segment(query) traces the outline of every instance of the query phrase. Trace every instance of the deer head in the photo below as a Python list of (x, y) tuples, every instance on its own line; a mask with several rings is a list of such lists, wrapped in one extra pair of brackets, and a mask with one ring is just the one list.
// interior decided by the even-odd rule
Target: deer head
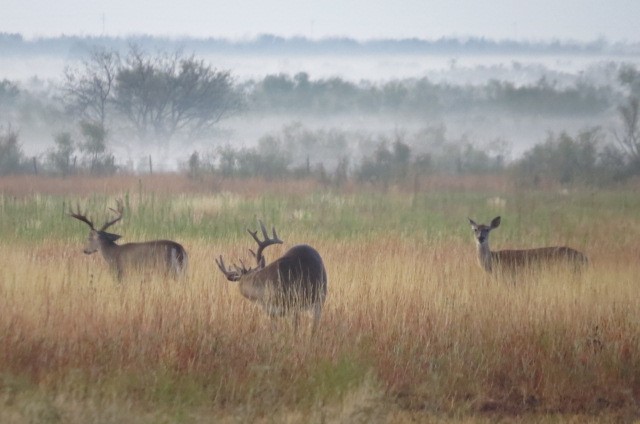
[(500, 215), (491, 221), (490, 225), (476, 224), (472, 219), (468, 218), (470, 224), (472, 228), (476, 242), (480, 245), (482, 245), (489, 242), (488, 241), (490, 231), (496, 228), (500, 225), (501, 219)]
[(69, 214), (70, 216), (87, 224), (90, 228), (90, 232), (85, 246), (83, 252), (86, 254), (90, 254), (94, 253), (100, 249), (100, 240), (114, 242), (122, 236), (116, 234), (105, 232), (106, 229), (122, 219), (123, 213), (123, 206), (121, 200), (117, 200), (117, 210), (109, 208), (118, 215), (115, 218), (107, 222), (99, 229), (95, 229), (93, 222), (87, 218), (85, 214), (81, 212), (78, 205), (75, 212), (70, 209)]
[(238, 281), (242, 276), (265, 268), (266, 264), (266, 260), (263, 254), (264, 249), (269, 246), (275, 244), (282, 244), (283, 242), (277, 235), (275, 228), (272, 228), (272, 237), (269, 237), (267, 230), (262, 221), (259, 221), (261, 230), (264, 240), (260, 240), (257, 234), (258, 230), (253, 231), (247, 230), (257, 243), (259, 248), (254, 252), (251, 248), (249, 250), (256, 261), (256, 268), (246, 267), (240, 259), (240, 267), (234, 264), (232, 265), (233, 269), (229, 269), (224, 263), (222, 256), (216, 259), (216, 264), (229, 281)]

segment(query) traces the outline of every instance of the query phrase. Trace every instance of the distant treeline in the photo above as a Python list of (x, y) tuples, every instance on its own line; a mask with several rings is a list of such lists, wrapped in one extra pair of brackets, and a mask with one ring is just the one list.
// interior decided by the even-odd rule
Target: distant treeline
[(258, 54), (445, 54), (449, 53), (480, 54), (582, 54), (640, 54), (640, 43), (610, 43), (603, 39), (597, 39), (591, 42), (559, 41), (532, 41), (494, 40), (481, 37), (461, 38), (449, 37), (432, 40), (419, 38), (359, 40), (344, 37), (336, 38), (310, 39), (303, 37), (293, 37), (287, 38), (265, 34), (249, 40), (234, 40), (222, 38), (165, 37), (143, 35), (122, 37), (100, 36), (66, 36), (26, 39), (22, 35), (13, 33), (0, 33), (0, 55), (34, 55), (49, 54), (81, 57), (96, 46), (123, 52), (132, 44), (147, 48), (159, 50), (173, 50), (181, 48), (201, 54), (211, 53)]
[[(550, 134), (546, 140), (527, 150), (521, 158), (511, 162), (505, 160), (506, 146), (499, 139), (486, 146), (478, 146), (466, 139), (449, 139), (445, 127), (428, 127), (414, 134), (398, 133), (391, 137), (333, 130), (310, 130), (298, 124), (285, 127), (280, 133), (263, 136), (255, 148), (227, 146), (203, 153), (194, 151), (180, 169), (195, 180), (262, 178), (269, 180), (314, 179), (326, 186), (340, 187), (350, 181), (386, 190), (390, 185), (411, 187), (434, 175), (510, 175), (513, 183), (523, 187), (568, 186), (583, 186), (598, 187), (620, 184), (640, 174), (639, 129), (636, 125), (630, 135), (636, 143), (615, 143), (608, 139), (604, 131), (597, 127), (583, 130), (574, 135), (568, 133)], [(74, 140), (70, 133), (60, 133), (55, 136), (53, 146), (36, 157), (26, 157), (22, 151), (17, 132), (10, 130), (0, 130), (0, 175), (37, 174), (54, 176), (126, 174), (136, 172), (129, 165), (119, 163), (107, 149), (85, 134), (86, 141)], [(364, 156), (359, 157), (352, 147), (355, 144), (366, 146)], [(147, 168), (138, 172), (153, 173), (153, 164), (150, 156)], [(325, 159), (332, 154), (334, 159)]]
[(429, 117), (452, 113), (465, 113), (472, 111), (490, 112), (494, 111), (530, 115), (540, 115), (567, 116), (597, 114), (604, 111), (617, 101), (618, 95), (611, 86), (599, 86), (583, 83), (578, 83), (568, 87), (562, 87), (543, 78), (534, 84), (518, 86), (510, 82), (493, 80), (482, 86), (456, 85), (445, 83), (435, 83), (426, 78), (397, 80), (376, 84), (363, 82), (355, 83), (339, 78), (312, 80), (307, 73), (299, 73), (294, 76), (286, 75), (269, 75), (261, 80), (248, 82), (242, 86), (247, 95), (250, 108), (258, 111), (324, 114), (336, 113), (389, 114)]
[[(612, 143), (600, 128), (585, 129), (574, 135), (567, 133), (549, 134), (546, 140), (526, 151), (522, 157), (512, 162), (505, 161), (505, 147), (499, 139), (487, 146), (480, 147), (465, 139), (449, 139), (443, 127), (431, 127), (410, 135), (398, 133), (393, 137), (380, 136), (376, 139), (361, 136), (360, 142), (368, 143), (372, 149), (361, 158), (355, 159), (348, 146), (356, 135), (337, 131), (311, 131), (295, 125), (284, 129), (281, 134), (263, 137), (257, 147), (236, 149), (229, 145), (205, 156), (195, 151), (183, 167), (189, 176), (197, 179), (209, 175), (227, 178), (252, 178), (259, 177), (268, 179), (315, 178), (326, 185), (340, 186), (350, 180), (386, 189), (389, 185), (409, 186), (433, 175), (458, 175), (509, 174), (514, 184), (525, 187), (564, 186), (605, 186), (622, 183), (640, 174), (640, 153), (628, 150), (629, 145)], [(343, 152), (332, 165), (314, 160), (326, 151)]]
[[(323, 181), (344, 181), (350, 178), (385, 186), (432, 173), (482, 173), (516, 169), (519, 180), (538, 185), (548, 180), (564, 184), (601, 184), (621, 182), (640, 173), (640, 71), (633, 65), (618, 65), (611, 69), (611, 82), (602, 86), (579, 81), (571, 86), (560, 86), (543, 78), (534, 84), (520, 86), (495, 80), (479, 86), (434, 83), (426, 78), (373, 83), (354, 83), (338, 78), (312, 80), (308, 74), (270, 75), (258, 80), (237, 84), (230, 71), (218, 70), (197, 56), (178, 53), (149, 53), (139, 46), (130, 46), (126, 56), (112, 50), (97, 48), (76, 67), (66, 69), (63, 83), (32, 81), (26, 84), (0, 80), (0, 174), (35, 172), (66, 176), (74, 173), (105, 174), (134, 171), (132, 166), (119, 163), (113, 152), (113, 144), (123, 140), (147, 151), (177, 148), (187, 155), (195, 142), (211, 142), (220, 122), (232, 115), (255, 114), (261, 117), (279, 113), (316, 118), (332, 114), (339, 116), (365, 116), (378, 119), (393, 115), (424, 118), (425, 128), (411, 135), (399, 128), (396, 135), (335, 129), (310, 130), (299, 123), (285, 128), (279, 133), (262, 135), (255, 149), (234, 145), (237, 140), (213, 152), (193, 152), (186, 167), (194, 177), (207, 173), (229, 177), (295, 178), (315, 175)], [(576, 134), (550, 134), (546, 142), (533, 147), (513, 163), (506, 163), (505, 140), (495, 140), (492, 146), (479, 146), (465, 137), (450, 139), (443, 124), (430, 125), (444, 115), (470, 116), (472, 110), (485, 120), (505, 113), (558, 117), (585, 114), (594, 125)], [(20, 140), (21, 129), (37, 130), (53, 141), (52, 147), (35, 156), (25, 157)], [(604, 111), (608, 120), (616, 113), (618, 120), (613, 131), (599, 128)], [(149, 172), (153, 166), (149, 155)]]
[[(443, 116), (476, 112), (484, 115), (494, 113), (527, 116), (572, 117), (577, 116), (598, 116), (615, 108), (623, 99), (624, 95), (613, 80), (608, 86), (579, 82), (566, 86), (543, 78), (534, 83), (519, 86), (510, 82), (493, 80), (477, 86), (433, 82), (426, 77), (418, 79), (401, 79), (377, 83), (362, 82), (356, 83), (341, 78), (313, 79), (308, 73), (268, 75), (264, 78), (237, 84), (229, 72), (220, 72), (193, 57), (184, 57), (167, 64), (143, 57), (148, 63), (119, 65), (112, 63), (112, 75), (90, 74), (99, 63), (91, 63), (60, 86), (23, 84), (5, 79), (0, 81), (0, 113), (3, 125), (11, 124), (17, 128), (51, 127), (49, 134), (62, 127), (71, 125), (77, 117), (96, 110), (103, 116), (90, 117), (107, 124), (109, 120), (128, 122), (126, 130), (143, 142), (150, 134), (158, 140), (181, 135), (192, 138), (194, 126), (182, 125), (185, 120), (202, 122), (213, 114), (217, 123), (225, 108), (234, 113), (254, 113), (263, 115), (284, 114), (315, 117), (343, 114), (373, 116), (390, 116), (426, 119), (437, 119)], [(99, 92), (109, 86), (109, 92)], [(113, 128), (107, 128), (114, 137)], [(185, 111), (176, 116), (175, 111)]]

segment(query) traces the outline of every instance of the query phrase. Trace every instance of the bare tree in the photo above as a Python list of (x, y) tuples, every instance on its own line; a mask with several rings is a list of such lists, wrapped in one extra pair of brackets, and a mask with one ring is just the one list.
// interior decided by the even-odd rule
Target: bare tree
[(23, 172), (25, 167), (25, 158), (19, 141), (18, 132), (9, 126), (5, 131), (5, 127), (0, 127), (0, 175), (4, 175), (15, 174)]
[(13, 82), (6, 79), (0, 80), (0, 109), (4, 108), (3, 107), (12, 105), (16, 100), (20, 94), (20, 91), (16, 83)]
[(626, 103), (618, 107), (619, 114), (622, 125), (622, 133), (614, 132), (615, 137), (622, 148), (630, 157), (631, 162), (635, 164), (640, 164), (640, 103), (637, 97), (630, 97)]
[(228, 71), (218, 71), (193, 56), (184, 57), (180, 52), (150, 56), (137, 47), (133, 46), (117, 75), (116, 102), (118, 110), (128, 119), (142, 140), (150, 137), (159, 142), (167, 142), (178, 133), (184, 133), (190, 136), (199, 136), (209, 130), (222, 119), (240, 109), (241, 98), (234, 88), (231, 76)]
[(70, 133), (68, 132), (61, 132), (56, 134), (54, 138), (55, 148), (47, 154), (49, 163), (54, 170), (54, 171), (59, 172), (63, 176), (67, 176), (73, 172), (74, 159), (74, 155), (76, 147)]
[(109, 106), (112, 100), (116, 78), (119, 66), (119, 56), (116, 52), (97, 47), (91, 53), (88, 59), (83, 61), (79, 67), (65, 69), (64, 94), (68, 109), (72, 112), (80, 114), (80, 118), (86, 121), (98, 123), (105, 129)]
[(86, 121), (80, 121), (80, 131), (86, 142), (79, 144), (80, 149), (84, 154), (84, 163), (88, 168), (91, 174), (98, 175), (112, 174), (116, 171), (115, 160), (114, 156), (108, 151), (106, 143), (107, 136), (107, 132), (102, 124)]
[(640, 71), (633, 65), (626, 64), (621, 67), (618, 75), (618, 79), (621, 84), (629, 90), (629, 94), (634, 97), (640, 97)]

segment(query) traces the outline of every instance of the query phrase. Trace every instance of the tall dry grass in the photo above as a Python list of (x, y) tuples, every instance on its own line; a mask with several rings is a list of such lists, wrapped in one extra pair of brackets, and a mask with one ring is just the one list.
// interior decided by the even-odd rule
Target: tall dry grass
[[(442, 191), (438, 183), (419, 196), (399, 191), (358, 193), (325, 191), (304, 184), (268, 185), (263, 194), (253, 188), (229, 186), (213, 195), (163, 178), (140, 184), (135, 179), (95, 180), (75, 192), (72, 186), (42, 188), (40, 179), (29, 193), (0, 195), (0, 422), (314, 422), (493, 422), (500, 419), (585, 422), (628, 421), (640, 417), (640, 298), (636, 296), (640, 226), (637, 220), (640, 203), (633, 190), (573, 193), (501, 191), (495, 180), (484, 190), (464, 191), (468, 182), (458, 181), (460, 191)], [(244, 229), (254, 227), (256, 216), (275, 226), (286, 244), (266, 249), (271, 260), (295, 243), (311, 243), (324, 257), (329, 277), (329, 294), (317, 338), (310, 339), (309, 328), (294, 336), (289, 319), (272, 321), (220, 274), (213, 259), (246, 257), (254, 242)], [(178, 283), (147, 275), (134, 275), (117, 284), (101, 256), (81, 254), (87, 228), (64, 214), (77, 201), (98, 223), (118, 197), (126, 199), (125, 217), (117, 229), (125, 242), (167, 237), (183, 243), (190, 256), (188, 278)], [(558, 267), (525, 272), (515, 277), (491, 278), (476, 263), (475, 249), (466, 216), (486, 220), (502, 214), (504, 224), (491, 236), (494, 249), (568, 244), (588, 254), (591, 266), (578, 275)], [(21, 188), (0, 179), (9, 192)]]
[[(0, 368), (3, 411), (0, 418), (41, 416), (64, 422), (82, 422), (93, 413), (96, 421), (151, 421), (169, 417), (199, 421), (214, 416), (220, 419), (306, 421), (401, 420), (417, 417), (485, 417), (528, 413), (563, 414), (616, 414), (624, 417), (636, 415), (640, 391), (638, 270), (635, 253), (618, 252), (614, 262), (598, 260), (580, 276), (557, 270), (531, 271), (513, 281), (490, 279), (476, 266), (471, 242), (422, 243), (392, 236), (373, 240), (318, 241), (315, 245), (325, 259), (329, 276), (329, 296), (316, 340), (306, 334), (294, 335), (287, 319), (273, 323), (218, 272), (212, 260), (216, 253), (244, 257), (251, 238), (213, 245), (188, 239), (191, 269), (186, 280), (180, 283), (141, 276), (118, 285), (110, 275), (101, 257), (83, 255), (75, 243), (49, 242), (0, 247)], [(596, 246), (589, 246), (590, 256), (610, 258)], [(287, 247), (272, 247), (267, 254), (273, 258)], [(286, 240), (308, 241), (293, 233)]]

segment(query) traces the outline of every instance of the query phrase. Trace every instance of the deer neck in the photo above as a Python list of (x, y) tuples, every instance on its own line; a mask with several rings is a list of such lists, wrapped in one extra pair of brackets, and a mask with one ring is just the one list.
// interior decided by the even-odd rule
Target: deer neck
[(252, 301), (260, 301), (264, 296), (266, 283), (260, 277), (260, 269), (244, 276), (239, 280), (239, 288), (242, 295), (248, 299)]
[(492, 272), (492, 255), (489, 246), (488, 237), (482, 243), (476, 240), (476, 245), (477, 251), (478, 261), (481, 267), (487, 272)]
[(115, 262), (118, 250), (120, 246), (114, 242), (110, 240), (101, 238), (100, 241), (100, 251), (103, 257), (107, 262), (111, 264)]

